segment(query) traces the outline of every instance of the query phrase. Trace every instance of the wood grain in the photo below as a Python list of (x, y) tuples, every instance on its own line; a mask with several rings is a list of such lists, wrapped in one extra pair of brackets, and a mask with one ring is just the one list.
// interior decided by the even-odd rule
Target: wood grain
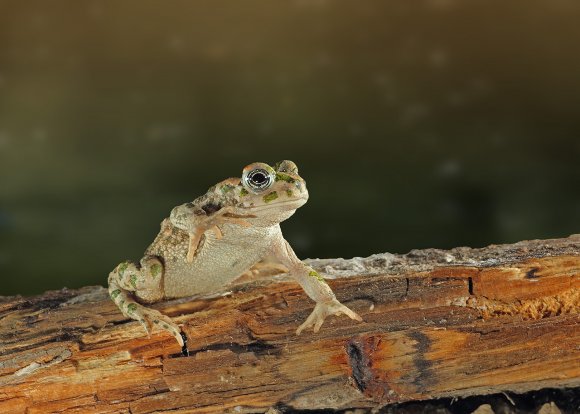
[(529, 241), (480, 249), (421, 250), (402, 255), (378, 254), (368, 258), (313, 260), (309, 263), (329, 277), (329, 283), (339, 299), (364, 317), (363, 324), (340, 317), (329, 318), (319, 333), (294, 334), (298, 324), (308, 316), (314, 306), (297, 285), (282, 274), (236, 285), (212, 298), (192, 298), (156, 306), (183, 325), (189, 339), (190, 357), (181, 357), (179, 347), (169, 335), (160, 332), (147, 339), (138, 323), (126, 320), (108, 298), (104, 287), (54, 291), (33, 298), (5, 297), (0, 300), (0, 413), (185, 413), (258, 412), (324, 408), (374, 408), (396, 402), (458, 396), (580, 386), (580, 235), (562, 239)]

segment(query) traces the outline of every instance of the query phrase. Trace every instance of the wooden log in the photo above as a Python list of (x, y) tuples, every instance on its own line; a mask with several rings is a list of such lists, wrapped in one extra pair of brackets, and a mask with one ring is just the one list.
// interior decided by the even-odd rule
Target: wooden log
[(530, 241), (479, 249), (417, 250), (404, 255), (378, 254), (368, 258), (313, 260), (309, 263), (326, 275), (338, 298), (365, 318), (363, 324), (340, 317), (329, 317), (319, 333), (294, 334), (298, 324), (308, 316), (314, 306), (297, 284), (282, 275), (238, 284), (212, 298), (195, 298), (160, 304), (156, 307), (176, 319), (188, 334), (191, 355), (183, 358), (175, 340), (161, 331), (147, 338), (138, 323), (124, 318), (101, 287), (54, 291), (33, 298), (5, 297), (0, 300), (0, 413), (165, 413), (276, 412), (276, 408), (307, 409), (374, 408), (398, 402), (445, 397), (580, 386), (580, 234), (565, 239)]

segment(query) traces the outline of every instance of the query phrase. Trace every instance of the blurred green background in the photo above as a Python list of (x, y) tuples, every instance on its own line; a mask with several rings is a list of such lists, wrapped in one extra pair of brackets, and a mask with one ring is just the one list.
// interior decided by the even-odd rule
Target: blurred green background
[(576, 1), (323, 1), (319, 0), (171, 1), (52, 1), (0, 1), (0, 294), (33, 294), (49, 289), (105, 283), (108, 272), (124, 258), (139, 259), (173, 206), (193, 199), (219, 180), (238, 175), (249, 162), (291, 159), (297, 163), (311, 193), (310, 202), (282, 227), (300, 257), (352, 257), (387, 251), (403, 253), (413, 248), (475, 246), (580, 233), (580, 3)]

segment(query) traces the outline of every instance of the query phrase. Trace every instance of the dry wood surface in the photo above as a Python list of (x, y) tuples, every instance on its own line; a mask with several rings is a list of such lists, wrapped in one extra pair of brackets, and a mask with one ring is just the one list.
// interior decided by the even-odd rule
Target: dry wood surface
[(403, 401), (504, 392), (522, 392), (545, 388), (580, 387), (580, 234), (563, 239), (527, 241), (478, 249), (416, 250), (404, 255), (378, 254), (367, 258), (310, 260), (310, 264), (325, 274), (337, 297), (365, 319), (361, 324), (344, 317), (329, 317), (319, 333), (308, 332), (295, 336), (296, 327), (308, 316), (314, 306), (298, 285), (281, 274), (237, 284), (211, 298), (191, 298), (155, 306), (182, 324), (189, 338), (190, 357), (181, 357), (179, 345), (167, 333), (157, 332), (148, 339), (138, 323), (124, 318), (101, 287), (54, 291), (30, 298), (0, 297), (0, 413), (162, 413), (281, 412), (300, 409), (374, 408)]

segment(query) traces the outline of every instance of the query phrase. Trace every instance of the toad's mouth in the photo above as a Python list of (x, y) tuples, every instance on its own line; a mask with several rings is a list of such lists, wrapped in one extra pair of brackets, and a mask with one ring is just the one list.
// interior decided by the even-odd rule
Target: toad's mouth
[(240, 205), (239, 208), (243, 211), (247, 211), (251, 213), (250, 215), (254, 215), (254, 213), (258, 213), (263, 211), (276, 210), (280, 210), (282, 211), (296, 209), (300, 207), (306, 203), (309, 197), (302, 197), (300, 198), (295, 198), (290, 200), (280, 201), (275, 203), (269, 204), (263, 204), (258, 206), (252, 205), (246, 205), (248, 206)]

